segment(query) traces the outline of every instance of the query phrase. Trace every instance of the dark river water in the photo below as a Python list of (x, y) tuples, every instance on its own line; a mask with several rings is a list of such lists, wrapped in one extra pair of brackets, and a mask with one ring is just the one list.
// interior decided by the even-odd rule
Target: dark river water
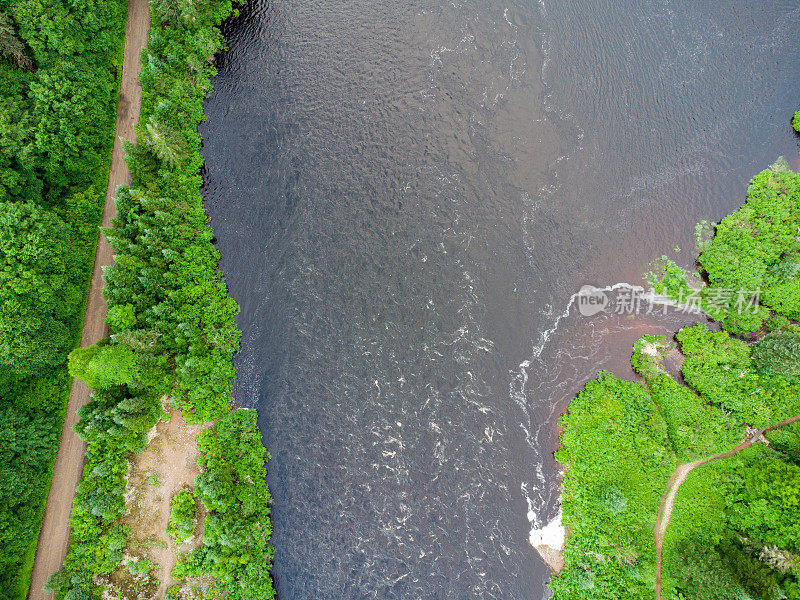
[(548, 571), (528, 540), (558, 515), (559, 475), (553, 456), (557, 416), (582, 383), (604, 367), (629, 376), (630, 343), (641, 334), (673, 331), (687, 317), (623, 316), (579, 317), (569, 298), (584, 284), (639, 283), (651, 260), (664, 253), (691, 265), (695, 222), (718, 219), (742, 203), (747, 179), (783, 154), (796, 168), (798, 151), (788, 120), (800, 104), (800, 1), (546, 0), (411, 0), (404, 2), (337, 0), (254, 0), (224, 28), (230, 50), (218, 58), (219, 72), (203, 126), (207, 202), (232, 297), (240, 304), (243, 335), (235, 394), (240, 405), (258, 407), (264, 440), (272, 455), (268, 479), (273, 495), (275, 575), (281, 599), (539, 599), (547, 596)]

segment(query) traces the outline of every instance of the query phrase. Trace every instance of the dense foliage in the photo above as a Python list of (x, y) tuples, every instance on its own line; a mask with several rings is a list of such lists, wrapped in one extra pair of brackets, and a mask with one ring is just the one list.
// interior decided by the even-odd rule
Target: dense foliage
[[(760, 173), (752, 180), (745, 205), (724, 219), (717, 225), (714, 239), (709, 248), (700, 254), (699, 261), (709, 280), (708, 296), (727, 309), (728, 313), (723, 322), (726, 330), (740, 335), (758, 331), (773, 311), (790, 319), (800, 319), (800, 223), (800, 176), (780, 166)], [(740, 314), (735, 305), (740, 301), (739, 290), (760, 291), (758, 299), (761, 309), (754, 314)], [(734, 292), (725, 298), (720, 294), (722, 290)]]
[(275, 597), (269, 570), (274, 550), (268, 543), (271, 533), (269, 514), (270, 495), (265, 482), (265, 453), (256, 424), (256, 412), (251, 410), (239, 409), (224, 416), (200, 436), (199, 443), (204, 471), (197, 479), (197, 492), (204, 505), (210, 512), (204, 523), (203, 546), (195, 550), (177, 566), (175, 574), (180, 576), (210, 574), (223, 586), (231, 600), (269, 600)]
[(71, 251), (72, 235), (69, 226), (57, 216), (33, 204), (24, 202), (0, 202), (0, 298), (3, 307), (0, 313), (0, 365), (25, 376), (63, 364), (72, 342), (69, 323), (80, 303), (79, 290), (69, 284), (76, 271)]
[(619, 380), (609, 373), (601, 373), (597, 380), (590, 382), (570, 405), (570, 413), (563, 418), (562, 448), (556, 457), (568, 467), (564, 475), (563, 516), (571, 536), (565, 551), (565, 570), (550, 584), (557, 598), (612, 598), (640, 600), (651, 593), (655, 578), (652, 534), (661, 495), (665, 484), (678, 462), (668, 440), (668, 426), (642, 384)]
[[(119, 521), (125, 510), (124, 496), (128, 454), (144, 449), (147, 433), (163, 414), (160, 398), (169, 396), (190, 422), (215, 422), (199, 439), (203, 470), (194, 493), (206, 510), (202, 545), (180, 562), (173, 575), (178, 578), (207, 574), (231, 600), (259, 600), (275, 596), (269, 571), (273, 551), (270, 545), (269, 494), (265, 481), (265, 453), (252, 411), (232, 408), (231, 383), (234, 373), (232, 358), (241, 336), (233, 319), (239, 307), (230, 299), (217, 265), (219, 257), (200, 195), (202, 157), (197, 126), (203, 117), (203, 100), (210, 90), (210, 77), (216, 73), (210, 57), (224, 46), (218, 25), (234, 10), (230, 0), (158, 0), (151, 3), (152, 25), (148, 44), (143, 51), (140, 79), (144, 90), (136, 144), (125, 147), (133, 185), (118, 190), (117, 215), (106, 235), (115, 252), (115, 262), (105, 276), (110, 338), (90, 348), (75, 350), (70, 357), (70, 371), (96, 389), (90, 403), (80, 411), (79, 434), (88, 442), (88, 460), (73, 509), (71, 545), (63, 569), (50, 580), (57, 598), (100, 598), (102, 581), (121, 566), (128, 533)], [(186, 494), (179, 494), (174, 502), (169, 532), (180, 539), (188, 534), (190, 504)]]
[(756, 175), (749, 186), (747, 200), (743, 206), (716, 225), (713, 239), (705, 241), (698, 238), (698, 275), (708, 279), (698, 286), (689, 283), (690, 273), (663, 256), (657, 272), (648, 274), (657, 292), (665, 294), (683, 304), (692, 299), (713, 318), (721, 321), (725, 330), (733, 334), (753, 337), (780, 328), (791, 320), (800, 320), (800, 180), (800, 175), (790, 172), (784, 160), (779, 160), (770, 168)]
[(66, 368), (67, 353), (78, 341), (104, 199), (100, 192), (106, 189), (118, 88), (118, 71), (121, 63), (126, 2), (119, 0), (88, 2), (81, 0), (0, 0), (0, 413), (0, 519), (0, 598), (25, 598), (70, 384)]
[[(660, 357), (668, 344), (664, 338), (648, 336), (637, 342), (632, 362), (647, 384), (623, 381), (606, 372), (587, 385), (562, 419), (562, 447), (556, 457), (566, 465), (563, 502), (564, 520), (570, 534), (565, 552), (566, 568), (551, 584), (557, 598), (615, 599), (652, 597), (654, 578), (654, 527), (660, 500), (675, 466), (733, 448), (744, 436), (744, 422), (764, 426), (800, 412), (800, 385), (788, 385), (779, 377), (760, 377), (750, 366), (747, 345), (700, 325), (680, 331), (678, 338), (685, 356), (683, 375), (694, 390), (679, 384), (660, 367)], [(800, 469), (785, 452), (752, 448), (745, 454), (697, 469), (681, 487), (665, 542), (664, 598), (773, 598), (763, 590), (768, 588), (791, 599), (800, 573), (800, 528)], [(743, 348), (747, 359), (746, 375), (737, 369)], [(729, 377), (744, 382), (737, 388), (724, 382)], [(768, 585), (752, 580), (759, 572)]]
[(171, 511), (167, 531), (177, 543), (181, 543), (191, 537), (194, 531), (195, 525), (195, 519), (197, 508), (196, 500), (193, 493), (188, 490), (182, 490), (174, 495), (171, 501)]
[[(555, 456), (565, 464), (563, 514), (569, 535), (565, 552), (566, 569), (551, 582), (557, 599), (614, 599), (654, 597), (654, 528), (661, 498), (675, 467), (731, 449), (744, 439), (746, 426), (763, 428), (800, 414), (800, 326), (795, 322), (800, 316), (800, 177), (784, 168), (774, 168), (756, 175), (749, 189), (747, 204), (717, 225), (715, 238), (702, 241), (699, 262), (709, 282), (699, 292), (706, 311), (722, 320), (724, 331), (711, 331), (705, 324), (683, 329), (674, 336), (684, 357), (680, 383), (665, 371), (661, 362), (671, 343), (659, 336), (647, 336), (636, 342), (631, 364), (646, 383), (625, 382), (605, 372), (587, 385), (562, 418), (562, 448)], [(663, 597), (673, 600), (800, 600), (800, 424), (768, 433), (771, 446), (755, 445), (736, 455), (698, 467), (680, 487), (664, 542)], [(664, 260), (656, 290), (679, 300), (693, 293), (686, 270)], [(738, 311), (737, 303), (754, 301), (750, 294), (728, 293), (738, 289), (762, 291), (753, 311)]]

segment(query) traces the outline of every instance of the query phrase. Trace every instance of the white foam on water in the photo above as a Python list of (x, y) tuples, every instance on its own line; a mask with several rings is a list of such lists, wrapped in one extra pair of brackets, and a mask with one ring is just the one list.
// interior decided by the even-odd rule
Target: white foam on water
[(528, 504), (528, 508), (527, 517), (531, 525), (529, 533), (529, 542), (534, 547), (546, 546), (555, 550), (561, 550), (565, 542), (565, 530), (562, 524), (562, 511), (560, 505), (557, 513), (550, 521), (545, 524), (541, 524), (535, 509), (533, 501), (530, 496), (526, 484), (522, 483), (521, 488)]
[[(539, 440), (541, 425), (537, 427), (532, 421), (526, 387), (529, 377), (529, 368), (542, 368), (541, 356), (551, 337), (558, 329), (562, 321), (569, 316), (572, 309), (578, 299), (585, 292), (579, 291), (571, 295), (563, 312), (557, 315), (551, 327), (539, 335), (538, 343), (533, 347), (530, 358), (521, 362), (516, 371), (512, 371), (512, 376), (509, 385), (509, 395), (520, 408), (524, 418), (520, 423), (528, 444), (536, 453), (533, 463), (535, 480), (530, 485), (526, 482), (521, 483), (521, 489), (528, 506), (527, 517), (531, 525), (529, 540), (532, 546), (547, 546), (559, 551), (564, 543), (565, 533), (561, 523), (561, 512), (560, 505), (557, 515), (545, 524), (541, 521), (539, 515), (546, 510), (553, 497), (550, 492), (555, 492), (560, 504), (561, 490), (554, 490), (543, 473)], [(646, 294), (643, 286), (622, 282), (611, 285), (593, 288), (597, 292), (614, 292), (620, 290), (630, 290), (643, 302), (647, 302), (654, 306), (686, 307), (663, 295)]]
[[(556, 332), (562, 320), (569, 316), (573, 305), (583, 292), (579, 291), (571, 295), (563, 312), (557, 316), (552, 326), (540, 334), (538, 342), (533, 348), (531, 357), (521, 362), (509, 385), (509, 395), (520, 407), (525, 415), (528, 416), (526, 401), (525, 386), (528, 380), (527, 370), (535, 360), (539, 359), (552, 334)], [(624, 282), (620, 282), (600, 288), (595, 288), (595, 292), (612, 292), (621, 289), (629, 289), (637, 293), (644, 293), (644, 287)]]
[[(524, 389), (528, 379), (527, 371), (533, 361), (540, 358), (543, 351), (551, 337), (557, 330), (562, 320), (569, 316), (571, 310), (576, 301), (584, 292), (580, 290), (571, 295), (562, 313), (557, 316), (552, 326), (540, 334), (538, 342), (533, 348), (531, 357), (521, 362), (509, 386), (509, 394), (527, 415), (527, 410), (525, 406), (526, 397)], [(666, 296), (654, 294), (645, 296), (645, 288), (640, 285), (636, 285), (625, 282), (620, 282), (607, 286), (594, 288), (593, 292), (612, 292), (622, 289), (631, 290), (634, 294), (639, 295), (641, 300), (650, 302), (653, 306), (670, 306), (679, 308), (687, 305), (682, 305)]]
[(562, 550), (565, 540), (565, 530), (562, 524), (562, 513), (560, 509), (555, 517), (543, 527), (539, 528), (534, 527), (530, 530), (529, 537), (530, 544), (535, 547), (547, 546), (555, 550)]

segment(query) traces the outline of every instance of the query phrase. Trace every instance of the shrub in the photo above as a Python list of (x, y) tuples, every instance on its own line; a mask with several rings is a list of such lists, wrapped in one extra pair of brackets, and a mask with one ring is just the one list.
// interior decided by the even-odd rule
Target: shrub
[[(730, 316), (724, 321), (726, 329), (734, 333), (745, 334), (758, 331), (772, 311), (793, 319), (800, 318), (800, 278), (798, 274), (798, 257), (800, 253), (800, 242), (796, 234), (800, 221), (800, 176), (779, 165), (761, 172), (752, 180), (745, 205), (722, 220), (709, 247), (701, 253), (698, 260), (708, 276), (711, 288), (728, 292)], [(749, 311), (741, 314), (736, 304), (741, 302), (739, 291), (751, 292), (760, 291), (759, 301), (761, 305), (756, 312)]]
[(121, 332), (135, 328), (136, 319), (134, 305), (127, 303), (126, 304), (116, 305), (109, 308), (106, 318), (106, 322), (112, 335)]
[(767, 376), (780, 376), (788, 379), (792, 379), (800, 375), (800, 333), (792, 332), (775, 332), (767, 335), (753, 347), (752, 352), (753, 363), (758, 372)]
[[(238, 409), (222, 417), (210, 428), (202, 432), (198, 439), (204, 470), (197, 478), (197, 494), (209, 512), (204, 523), (203, 546), (193, 551), (188, 557), (183, 568), (191, 575), (210, 574), (224, 586), (231, 600), (267, 600), (276, 597), (269, 571), (274, 549), (268, 542), (271, 534), (270, 507), (270, 494), (265, 482), (266, 471), (264, 466), (266, 452), (261, 444), (259, 431), (256, 426), (256, 414), (254, 410)], [(243, 555), (248, 557), (247, 561), (240, 560)]]
[(82, 380), (90, 387), (96, 389), (103, 389), (132, 382), (137, 373), (136, 360), (136, 355), (131, 349), (123, 345), (114, 345), (99, 344), (84, 348), (77, 348), (69, 354), (69, 371), (72, 376)]
[(182, 543), (192, 535), (195, 527), (196, 502), (193, 492), (186, 490), (182, 490), (174, 495), (171, 501), (171, 513), (167, 529), (167, 533), (174, 538), (177, 543)]

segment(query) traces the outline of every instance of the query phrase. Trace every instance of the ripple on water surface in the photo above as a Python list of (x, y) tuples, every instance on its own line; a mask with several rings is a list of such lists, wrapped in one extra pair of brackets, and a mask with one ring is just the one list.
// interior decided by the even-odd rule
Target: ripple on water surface
[[(791, 67), (799, 39), (789, 23), (799, 4), (724, 2), (709, 15), (690, 2), (495, 2), (475, 0), (388, 2), (254, 0), (225, 29), (230, 49), (222, 58), (203, 126), (206, 196), (231, 293), (241, 306), (242, 350), (237, 359), (236, 397), (241, 404), (260, 408), (260, 425), (269, 450), (278, 590), (284, 600), (315, 598), (542, 598), (548, 572), (528, 542), (530, 528), (540, 531), (557, 513), (558, 470), (552, 458), (557, 414), (583, 381), (605, 366), (623, 369), (634, 337), (675, 327), (679, 320), (582, 319), (565, 308), (572, 293), (585, 283), (635, 282), (651, 258), (678, 243), (688, 248), (695, 221), (720, 217), (742, 201), (744, 180), (778, 154), (796, 150), (787, 124), (800, 82)], [(774, 93), (760, 93), (767, 80)]]

